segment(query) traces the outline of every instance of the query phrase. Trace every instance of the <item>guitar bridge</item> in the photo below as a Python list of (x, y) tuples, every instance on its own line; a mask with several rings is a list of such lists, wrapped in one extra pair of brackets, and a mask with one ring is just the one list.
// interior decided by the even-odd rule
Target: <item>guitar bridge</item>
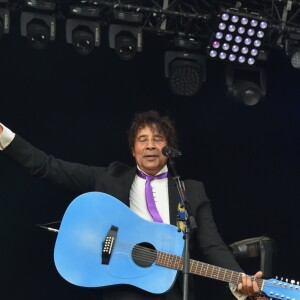
[(118, 229), (119, 228), (113, 225), (112, 225), (105, 239), (102, 244), (102, 264), (104, 264), (108, 265), (110, 260), (111, 254), (115, 239), (117, 235)]

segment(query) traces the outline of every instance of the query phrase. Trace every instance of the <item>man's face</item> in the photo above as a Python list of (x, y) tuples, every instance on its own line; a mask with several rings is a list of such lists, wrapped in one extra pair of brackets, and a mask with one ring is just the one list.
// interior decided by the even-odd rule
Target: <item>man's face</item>
[(156, 130), (155, 127), (151, 128), (148, 126), (143, 127), (145, 128), (140, 129), (137, 133), (132, 151), (134, 157), (138, 166), (139, 166), (141, 170), (150, 175), (156, 175), (164, 166), (167, 162), (167, 158), (162, 153), (162, 148), (166, 146), (167, 144), (165, 137)]

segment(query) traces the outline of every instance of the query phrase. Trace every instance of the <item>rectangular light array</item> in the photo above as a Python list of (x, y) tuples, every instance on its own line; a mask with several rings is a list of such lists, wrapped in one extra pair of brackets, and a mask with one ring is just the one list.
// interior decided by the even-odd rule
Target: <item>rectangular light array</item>
[(218, 17), (217, 28), (213, 34), (208, 52), (210, 58), (216, 58), (233, 62), (237, 62), (243, 64), (253, 65), (256, 61), (264, 36), (268, 26), (268, 24), (262, 17), (255, 13), (244, 13), (237, 10), (229, 9), (231, 10), (223, 11)]

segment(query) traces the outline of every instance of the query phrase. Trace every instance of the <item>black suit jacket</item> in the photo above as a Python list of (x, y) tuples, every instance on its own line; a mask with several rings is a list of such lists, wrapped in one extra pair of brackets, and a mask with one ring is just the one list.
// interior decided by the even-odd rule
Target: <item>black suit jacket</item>
[[(129, 207), (129, 192), (136, 173), (136, 167), (132, 167), (120, 162), (112, 162), (108, 167), (103, 167), (89, 166), (77, 163), (73, 163), (57, 159), (39, 150), (23, 139), (17, 134), (13, 141), (4, 151), (8, 155), (24, 167), (30, 174), (48, 181), (56, 185), (62, 186), (79, 194), (91, 191), (99, 191), (110, 194), (124, 203)], [(191, 241), (191, 257), (199, 258), (200, 257), (208, 263), (240, 272), (242, 270), (227, 247), (224, 243), (219, 234), (212, 215), (210, 201), (206, 195), (203, 183), (193, 180), (184, 180), (185, 185), (192, 212), (195, 217), (197, 224), (197, 229)], [(181, 299), (180, 293), (181, 285), (173, 287), (172, 292), (159, 296), (149, 294), (130, 287), (123, 287), (121, 295), (119, 289), (104, 289), (105, 293), (103, 293), (105, 299), (176, 299)], [(179, 199), (179, 195), (175, 183), (171, 177), (168, 181), (169, 196), (170, 218), (172, 224), (176, 225), (177, 206)], [(193, 294), (191, 290), (190, 295)]]

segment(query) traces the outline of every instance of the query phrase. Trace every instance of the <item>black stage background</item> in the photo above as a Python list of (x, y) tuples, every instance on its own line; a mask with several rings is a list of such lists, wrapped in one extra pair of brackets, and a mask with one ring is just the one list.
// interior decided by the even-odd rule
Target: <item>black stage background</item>
[[(288, 59), (274, 55), (267, 64), (268, 72), (268, 95), (264, 101), (253, 107), (244, 106), (227, 98), (223, 65), (217, 62), (208, 62), (207, 77), (199, 96), (191, 98), (177, 97), (170, 93), (164, 74), (163, 52), (158, 40), (145, 41), (143, 52), (130, 62), (124, 62), (115, 57), (115, 53), (104, 45), (86, 57), (76, 54), (71, 46), (57, 40), (50, 49), (41, 52), (35, 51), (26, 45), (24, 40), (6, 38), (0, 42), (0, 86), (1, 96), (0, 121), (45, 151), (66, 160), (104, 166), (113, 160), (121, 160), (129, 163), (133, 162), (127, 144), (126, 130), (135, 111), (155, 109), (168, 114), (175, 120), (178, 129), (183, 157), (176, 164), (181, 177), (198, 179), (204, 182), (213, 207), (215, 219), (222, 235), (227, 244), (243, 239), (265, 235), (274, 239), (278, 248), (277, 258), (274, 263), (274, 275), (300, 280), (300, 274), (298, 258), (300, 194), (299, 190), (300, 73), (291, 67)], [(0, 154), (1, 210), (1, 299), (98, 299), (95, 292), (70, 285), (59, 276), (53, 262), (53, 253), (55, 234), (39, 229), (36, 224), (61, 220), (63, 213), (73, 198), (67, 191), (59, 190), (26, 175), (21, 168)], [(231, 297), (218, 282), (207, 280), (199, 289), (199, 299), (223, 299)], [(259, 261), (253, 260), (242, 263), (249, 274), (259, 269)]]

